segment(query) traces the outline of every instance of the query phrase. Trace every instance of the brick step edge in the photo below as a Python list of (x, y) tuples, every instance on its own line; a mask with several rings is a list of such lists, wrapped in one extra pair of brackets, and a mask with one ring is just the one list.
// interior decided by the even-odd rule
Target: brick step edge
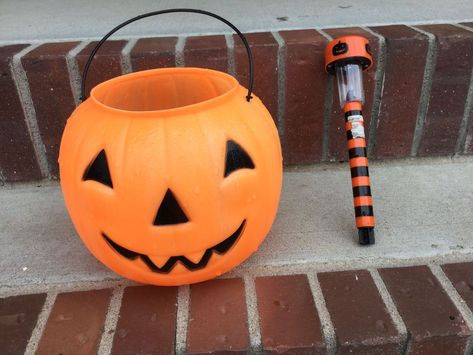
[(219, 279), (189, 286), (173, 287), (131, 286), (68, 292), (16, 295), (0, 299), (0, 348), (8, 354), (36, 353), (117, 354), (141, 353), (184, 354), (250, 353), (331, 354), (470, 354), (472, 350), (473, 310), (473, 262), (451, 264), (313, 273), (292, 275), (277, 275)]
[[(376, 64), (365, 76), (366, 103), (364, 109), (370, 159), (382, 159), (427, 156), (448, 156), (473, 153), (473, 79), (473, 23), (410, 26), (398, 25), (362, 28), (310, 29), (246, 34), (253, 51), (255, 63), (255, 92), (263, 101), (272, 115), (279, 131), (286, 165), (309, 164), (325, 161), (347, 161), (343, 118), (339, 107), (336, 83), (323, 70), (323, 50), (330, 38), (348, 34), (360, 34), (369, 38)], [(57, 158), (61, 135), (67, 119), (79, 101), (80, 75), (95, 42), (94, 41), (7, 45), (0, 47), (0, 169), (0, 181), (32, 181), (58, 177)], [(87, 91), (100, 82), (125, 73), (153, 68), (180, 66), (204, 67), (225, 71), (235, 76), (243, 85), (247, 85), (247, 60), (244, 48), (237, 36), (227, 35), (164, 37), (108, 41), (99, 51), (90, 70)]]

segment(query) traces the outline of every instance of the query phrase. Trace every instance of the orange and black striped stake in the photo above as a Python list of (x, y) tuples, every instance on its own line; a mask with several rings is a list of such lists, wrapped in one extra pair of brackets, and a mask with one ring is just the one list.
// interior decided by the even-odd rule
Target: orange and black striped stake
[(357, 101), (354, 101), (345, 103), (344, 108), (346, 132), (347, 138), (353, 195), (356, 223), (359, 233), (359, 240), (360, 244), (374, 244), (374, 228), (375, 224), (371, 192), (366, 143), (364, 132), (364, 123), (361, 108), (361, 103)]
[(373, 64), (367, 39), (360, 36), (344, 36), (330, 42), (325, 50), (326, 70), (330, 73), (336, 75), (339, 93), (340, 103), (345, 115), (345, 123), (348, 147), (356, 224), (358, 229), (359, 243), (365, 245), (375, 243), (374, 230), (375, 224), (367, 155), (362, 106), (364, 99), (362, 72)]

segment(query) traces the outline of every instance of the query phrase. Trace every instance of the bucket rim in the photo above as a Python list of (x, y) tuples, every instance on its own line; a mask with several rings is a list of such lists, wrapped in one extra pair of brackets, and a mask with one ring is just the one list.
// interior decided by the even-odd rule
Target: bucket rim
[[(226, 101), (237, 94), (241, 85), (235, 77), (227, 73), (211, 69), (195, 67), (173, 67), (169, 68), (159, 68), (139, 71), (121, 75), (102, 82), (98, 84), (91, 89), (89, 98), (84, 103), (90, 101), (105, 111), (113, 112), (117, 114), (131, 116), (167, 116), (175, 114), (184, 114), (194, 112), (198, 109), (210, 108), (218, 105)], [(113, 85), (145, 77), (166, 74), (174, 74), (172, 73), (183, 74), (197, 74), (222, 78), (230, 83), (230, 88), (223, 93), (214, 97), (196, 103), (167, 109), (149, 110), (129, 110), (113, 107), (103, 103), (97, 96), (97, 91), (102, 90)], [(240, 98), (246, 102), (245, 95)]]

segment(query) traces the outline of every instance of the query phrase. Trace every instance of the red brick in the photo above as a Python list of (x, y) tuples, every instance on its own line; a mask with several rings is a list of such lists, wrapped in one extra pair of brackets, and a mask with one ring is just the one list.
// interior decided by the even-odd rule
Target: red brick
[(398, 354), (400, 350), (400, 337), (392, 321), (377, 289), (368, 271), (364, 270), (356, 271), (330, 272), (317, 274), (328, 310), (336, 332), (337, 345), (341, 354)]
[(57, 161), (60, 142), (65, 123), (75, 107), (66, 60), (66, 54), (78, 44), (78, 42), (66, 42), (64, 43), (50, 43), (42, 45), (22, 57), (21, 61), (26, 72), (35, 109), (40, 133), (44, 144), (52, 176), (58, 176), (58, 166)]
[[(90, 96), (90, 90), (98, 84), (105, 81), (122, 74), (121, 65), (121, 52), (127, 41), (106, 41), (99, 49), (90, 65), (86, 85), (86, 97)], [(77, 54), (76, 59), (78, 66), (80, 75), (82, 75), (87, 59), (88, 61), (89, 56), (93, 49), (97, 44), (97, 42), (92, 42), (84, 48), (81, 52)]]
[(24, 49), (28, 45), (11, 45), (9, 46), (0, 47), (0, 96), (3, 100), (0, 100), (0, 167), (1, 174), (8, 181), (32, 180), (41, 178), (41, 173), (36, 158), (32, 142), (31, 142), (19, 96), (11, 73), (10, 66), (14, 55)]
[(37, 355), (62, 354), (89, 355), (97, 352), (99, 343), (103, 332), (105, 318), (111, 294), (111, 289), (76, 292), (59, 294), (54, 305), (46, 325), (36, 353)]
[(173, 354), (174, 348), (176, 321), (177, 287), (163, 287), (145, 286), (143, 287), (129, 287), (125, 289), (122, 301), (119, 318), (114, 337), (112, 352), (114, 355), (133, 354)]
[[(363, 107), (363, 114), (366, 137), (368, 142), (371, 119), (371, 109), (374, 101), (375, 77), (377, 66), (377, 61), (379, 49), (379, 42), (378, 38), (369, 32), (357, 27), (351, 27), (349, 28), (325, 29), (323, 30), (334, 38), (349, 35), (360, 35), (365, 37), (369, 40), (374, 64), (370, 69), (363, 72), (365, 100)], [(329, 143), (328, 158), (331, 160), (344, 161), (348, 160), (348, 153), (345, 130), (345, 121), (343, 111), (340, 106), (338, 94), (338, 89), (335, 77), (333, 77), (333, 99), (329, 132)]]
[(284, 351), (291, 354), (325, 354), (325, 345), (322, 337), (320, 320), (317, 313), (306, 275), (295, 275), (293, 276), (260, 277), (255, 280), (260, 321), (263, 349), (267, 353), (280, 353)]
[(175, 48), (177, 41), (177, 37), (164, 37), (162, 38), (145, 38), (138, 40), (130, 53), (130, 57), (133, 71), (137, 71), (175, 66)]
[(428, 48), (428, 37), (406, 26), (400, 25), (373, 27), (372, 30), (384, 36), (386, 41), (385, 74), (384, 85), (376, 135), (376, 140), (374, 154), (376, 158), (395, 158), (406, 157), (410, 155), (416, 125), (418, 108), (421, 92)]
[(461, 263), (442, 265), (442, 268), (460, 295), (465, 301), (469, 308), (473, 311), (473, 262), (467, 262), (465, 263)]
[(283, 136), (283, 153), (286, 164), (304, 164), (320, 161), (322, 157), (323, 138), (324, 104), (327, 84), (329, 77), (324, 70), (324, 49), (328, 40), (315, 30), (295, 30), (293, 31), (281, 31), (280, 33), (286, 44), (285, 83), (285, 104)]
[(427, 266), (384, 269), (379, 270), (389, 292), (393, 299), (410, 335), (410, 344), (411, 354), (447, 354), (452, 355), (464, 353), (466, 342), (470, 332), (461, 315), (439, 283)]
[(442, 155), (449, 155), (455, 153), (458, 135), (464, 112), (473, 64), (473, 32), (468, 31), (452, 25), (428, 25), (417, 27), (435, 35), (437, 46), (437, 60), (432, 80), (432, 85), (428, 110), (425, 121), (419, 155), (423, 156)]
[[(271, 114), (276, 124), (278, 116), (278, 70), (277, 66), (278, 54), (278, 44), (271, 33), (252, 33), (244, 34), (248, 41), (253, 54), (254, 66), (254, 92), (262, 101)], [(247, 52), (239, 36), (234, 35), (235, 63), (236, 76), (241, 85), (248, 88), (249, 70)]]
[(226, 41), (224, 35), (216, 35), (212, 36), (196, 36), (187, 38), (184, 49), (184, 59), (186, 67), (200, 67), (217, 70), (224, 72), (227, 72), (228, 68), (228, 58)]
[(28, 341), (37, 322), (37, 319), (46, 299), (46, 294), (31, 294), (33, 295), (16, 296), (0, 299), (0, 347), (2, 355), (9, 355), (24, 354)]
[(243, 281), (240, 279), (221, 279), (193, 285), (190, 288), (190, 316), (188, 329), (187, 350), (189, 354), (214, 354), (228, 352), (246, 354), (249, 346), (249, 340), (247, 322), (247, 316)]

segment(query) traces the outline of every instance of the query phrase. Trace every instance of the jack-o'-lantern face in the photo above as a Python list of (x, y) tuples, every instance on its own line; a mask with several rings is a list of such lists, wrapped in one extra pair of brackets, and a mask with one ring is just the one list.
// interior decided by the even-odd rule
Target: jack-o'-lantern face
[[(150, 271), (158, 273), (170, 273), (178, 262), (188, 270), (192, 271), (201, 269), (206, 267), (214, 252), (222, 256), (235, 244), (244, 230), (246, 220), (243, 220), (235, 231), (229, 236), (225, 238), (217, 244), (207, 248), (206, 242), (202, 239), (202, 247), (203, 249), (190, 255), (176, 255), (157, 258), (153, 263), (153, 256), (149, 256), (126, 248), (118, 244), (103, 232), (101, 234), (113, 250), (125, 258), (131, 260), (140, 259), (148, 267)], [(172, 191), (168, 189), (165, 194), (153, 222), (153, 226), (170, 226), (189, 222), (189, 220)], [(251, 159), (248, 155), (239, 145), (232, 141), (228, 141), (227, 146), (225, 168), (225, 178), (232, 173), (240, 169), (255, 169), (254, 165)], [(102, 150), (85, 172), (83, 181), (92, 180), (114, 189), (109, 169), (105, 151)]]
[[(151, 86), (158, 96), (178, 95), (188, 85), (202, 85), (190, 104), (171, 97), (154, 107), (146, 100), (146, 90), (150, 90), (149, 75), (142, 82), (142, 72), (120, 77), (99, 85), (92, 93), (93, 100), (87, 100), (74, 113), (68, 122), (63, 138), (60, 155), (61, 182), (67, 206), (77, 231), (87, 246), (96, 257), (119, 274), (137, 281), (161, 285), (174, 285), (202, 281), (222, 274), (240, 263), (255, 251), (266, 235), (274, 219), (278, 204), (282, 178), (281, 155), (277, 133), (271, 118), (257, 98), (249, 103), (243, 100), (244, 91), (229, 75), (206, 70), (205, 80), (193, 73), (201, 69), (181, 68), (182, 77), (173, 71), (174, 94), (159, 92), (168, 82), (170, 69), (153, 70)], [(146, 84), (144, 96), (115, 99), (129, 85), (135, 89)]]

